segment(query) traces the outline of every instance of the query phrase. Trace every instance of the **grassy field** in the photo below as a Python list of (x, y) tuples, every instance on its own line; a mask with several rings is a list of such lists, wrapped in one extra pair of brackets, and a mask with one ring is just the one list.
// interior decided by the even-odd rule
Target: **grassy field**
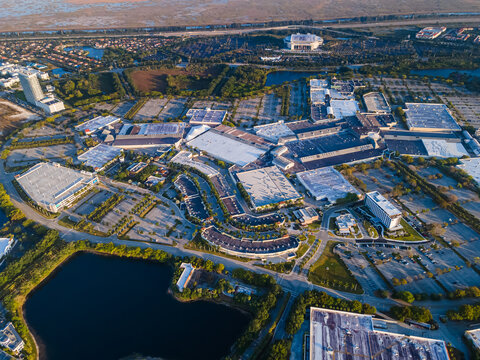
[(329, 241), (320, 257), (311, 268), (308, 275), (308, 279), (315, 284), (338, 290), (360, 294), (364, 292), (361, 286), (350, 272), (344, 262), (338, 255), (333, 253), (333, 248), (339, 242)]
[(301, 244), (296, 254), (297, 254), (297, 258), (299, 258), (303, 256), (309, 248), (310, 246), (308, 244), (302, 243), (304, 244)]
[(404, 230), (407, 234), (408, 235), (397, 237), (399, 238), (394, 238), (395, 240), (410, 241), (421, 241), (426, 240), (413, 228), (403, 219), (402, 218), (401, 223), (401, 224)]

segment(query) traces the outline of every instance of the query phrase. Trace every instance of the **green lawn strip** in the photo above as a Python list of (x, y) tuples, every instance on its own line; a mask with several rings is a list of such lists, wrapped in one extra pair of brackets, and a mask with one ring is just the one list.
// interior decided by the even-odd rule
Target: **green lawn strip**
[(342, 291), (350, 292), (358, 294), (362, 294), (363, 290), (361, 286), (344, 263), (340, 256), (334, 253), (333, 250), (334, 246), (340, 242), (329, 241), (319, 259), (314, 263), (309, 272), (308, 279), (315, 284)]
[(304, 244), (301, 244), (297, 252), (296, 257), (299, 258), (303, 256), (307, 251), (309, 249), (310, 245), (308, 244), (302, 243)]

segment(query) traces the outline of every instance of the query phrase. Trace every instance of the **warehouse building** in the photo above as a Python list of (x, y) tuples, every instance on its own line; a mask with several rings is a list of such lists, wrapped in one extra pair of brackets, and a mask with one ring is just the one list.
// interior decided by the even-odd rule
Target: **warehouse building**
[(405, 112), (407, 125), (410, 131), (462, 131), (461, 127), (459, 126), (446, 105), (442, 104), (418, 103), (406, 103), (406, 107)]
[(212, 110), (209, 108), (204, 109), (191, 109), (187, 111), (186, 116), (189, 120), (190, 125), (201, 125), (216, 126), (221, 124), (225, 119), (227, 115), (227, 111), (223, 110)]
[(301, 196), (295, 189), (278, 167), (273, 166), (264, 168), (247, 171), (236, 174), (241, 183), (248, 194), (255, 209), (258, 209), (272, 205), (285, 203), (288, 201), (295, 201), (302, 198)]
[(255, 135), (231, 128), (231, 132), (217, 130), (223, 126), (221, 124), (219, 127), (210, 130), (203, 133), (187, 143), (190, 146), (202, 151), (215, 158), (243, 167), (255, 161), (266, 152), (270, 148), (263, 146), (259, 140), (266, 141)]
[(93, 186), (98, 183), (98, 179), (94, 174), (87, 172), (74, 170), (69, 168), (63, 167), (56, 163), (44, 163), (42, 162), (34, 166), (24, 173), (16, 176), (16, 180), (25, 192), (35, 203), (49, 211), (56, 213), (69, 206), (85, 192)]
[(113, 146), (125, 149), (132, 149), (156, 147), (162, 149), (166, 149), (172, 147), (178, 147), (182, 140), (185, 128), (185, 123), (147, 123), (143, 124), (124, 124), (115, 139)]
[(386, 98), (383, 93), (379, 92), (370, 92), (363, 95), (363, 99), (367, 110), (370, 113), (383, 114), (387, 114), (391, 112), (391, 109)]
[(302, 172), (297, 174), (297, 177), (300, 182), (311, 195), (314, 198), (318, 201), (326, 200), (330, 203), (334, 203), (339, 199), (343, 198), (350, 193), (354, 193), (361, 197), (360, 192), (347, 181), (342, 175), (342, 174), (332, 167), (323, 167), (325, 168), (316, 169)]
[(366, 194), (365, 200), (365, 204), (369, 209), (380, 221), (388, 230), (396, 230), (401, 228), (402, 213), (390, 202), (382, 195), (378, 191), (374, 191)]
[(120, 118), (113, 116), (98, 116), (90, 120), (88, 120), (79, 125), (75, 126), (75, 129), (80, 132), (84, 132), (88, 135), (96, 132), (106, 127), (114, 124), (120, 121)]
[(376, 330), (376, 328), (388, 328), (388, 323), (396, 323), (374, 319), (372, 315), (366, 315), (326, 309), (310, 307), (310, 327), (309, 360), (318, 360), (347, 359), (352, 360), (375, 359), (394, 359), (403, 360), (414, 359), (449, 360), (448, 352), (445, 341)]
[(320, 37), (313, 34), (307, 33), (309, 34), (302, 34), (298, 33), (287, 36), (284, 40), (285, 45), (288, 50), (297, 51), (310, 51), (317, 50), (323, 43), (323, 39)]
[(106, 165), (107, 165), (119, 157), (122, 153), (122, 149), (117, 148), (103, 144), (99, 144), (82, 154), (77, 157), (84, 165), (92, 167), (96, 171), (100, 171), (104, 169)]

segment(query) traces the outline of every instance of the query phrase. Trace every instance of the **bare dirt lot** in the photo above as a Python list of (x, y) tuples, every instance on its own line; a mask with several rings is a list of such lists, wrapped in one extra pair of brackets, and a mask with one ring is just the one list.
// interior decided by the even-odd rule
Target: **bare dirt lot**
[(37, 120), (41, 118), (39, 116), (13, 103), (6, 100), (0, 99), (0, 136), (5, 135), (14, 129), (22, 123), (26, 121)]

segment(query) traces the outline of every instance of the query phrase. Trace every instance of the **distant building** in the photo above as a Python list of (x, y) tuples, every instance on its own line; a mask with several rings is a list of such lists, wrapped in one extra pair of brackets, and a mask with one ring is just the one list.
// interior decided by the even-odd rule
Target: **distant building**
[(137, 162), (139, 163), (135, 163), (129, 166), (127, 169), (128, 172), (133, 175), (137, 174), (142, 171), (142, 170), (148, 166), (148, 164), (144, 162)]
[(315, 209), (311, 207), (307, 207), (294, 211), (294, 214), (303, 226), (308, 225), (318, 220), (319, 216)]
[(370, 92), (363, 95), (363, 99), (368, 112), (372, 113), (381, 114), (387, 114), (391, 112), (391, 109), (386, 98), (383, 93), (379, 92)]
[(380, 331), (375, 328), (388, 328), (388, 324), (393, 322), (383, 321), (379, 324), (373, 316), (319, 308), (310, 307), (310, 333), (309, 360), (318, 360), (347, 359), (353, 360), (370, 359), (394, 359), (403, 360), (414, 359), (449, 360), (449, 356), (445, 341), (389, 332), (385, 330)]
[(389, 230), (395, 230), (401, 228), (400, 222), (402, 218), (402, 213), (390, 202), (382, 195), (378, 191), (374, 191), (366, 194), (365, 200), (365, 204), (370, 210), (381, 222)]
[(416, 36), (417, 39), (422, 39), (431, 40), (435, 39), (440, 36), (443, 32), (445, 32), (447, 28), (443, 26), (441, 27), (428, 27), (424, 28), (417, 33)]
[(324, 168), (305, 171), (297, 174), (297, 177), (300, 182), (316, 201), (326, 200), (330, 203), (334, 203), (339, 199), (346, 197), (350, 193), (354, 193), (361, 197), (361, 193), (345, 179), (342, 174), (332, 167), (324, 167)]
[(285, 45), (288, 50), (293, 50), (312, 51), (318, 49), (323, 43), (323, 39), (320, 37), (313, 34), (307, 33), (309, 34), (302, 34), (298, 33), (287, 36), (284, 40)]

